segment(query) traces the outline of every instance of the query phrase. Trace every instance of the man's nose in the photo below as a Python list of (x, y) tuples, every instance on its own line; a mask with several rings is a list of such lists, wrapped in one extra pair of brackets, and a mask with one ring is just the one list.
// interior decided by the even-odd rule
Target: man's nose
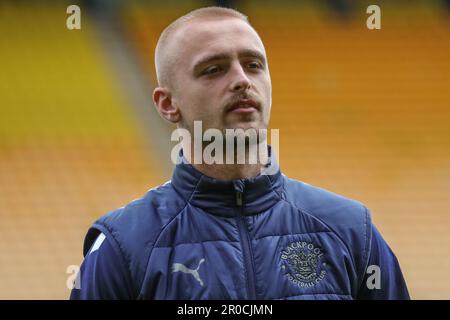
[(239, 65), (233, 68), (232, 83), (231, 81), (230, 87), (231, 91), (238, 92), (249, 90), (251, 86), (251, 82), (248, 76), (242, 66), (239, 63)]

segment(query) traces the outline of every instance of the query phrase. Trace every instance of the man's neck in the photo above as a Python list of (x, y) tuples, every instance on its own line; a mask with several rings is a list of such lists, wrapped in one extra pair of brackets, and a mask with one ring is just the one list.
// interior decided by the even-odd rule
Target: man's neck
[(259, 175), (261, 171), (262, 165), (258, 164), (201, 164), (192, 164), (194, 168), (203, 174), (210, 177), (214, 178), (218, 180), (228, 180), (245, 179), (257, 176)]

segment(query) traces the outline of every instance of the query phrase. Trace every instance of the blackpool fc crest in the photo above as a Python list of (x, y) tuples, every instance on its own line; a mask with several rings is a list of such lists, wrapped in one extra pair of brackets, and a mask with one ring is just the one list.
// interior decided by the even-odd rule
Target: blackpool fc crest
[(291, 243), (281, 251), (282, 270), (283, 270), (286, 277), (292, 282), (302, 288), (315, 286), (318, 283), (326, 276), (325, 264), (323, 261), (324, 253), (319, 247), (315, 246), (311, 243), (303, 241), (298, 241)]

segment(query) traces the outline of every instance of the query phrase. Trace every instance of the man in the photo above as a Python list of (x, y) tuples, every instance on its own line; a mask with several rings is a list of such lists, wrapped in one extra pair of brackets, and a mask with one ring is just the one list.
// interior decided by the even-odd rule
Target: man
[[(275, 154), (271, 151), (269, 163), (243, 164), (195, 163), (191, 155), (196, 152), (191, 141), (183, 141), (183, 149), (171, 181), (148, 192), (144, 197), (102, 217), (88, 231), (84, 246), (85, 259), (79, 273), (80, 288), (72, 290), (71, 299), (410, 299), (397, 259), (370, 220), (370, 213), (361, 203), (286, 177), (278, 170), (269, 174), (263, 170), (275, 164)], [(194, 134), (194, 121), (202, 121), (202, 130), (216, 129), (223, 133), (228, 129), (258, 130), (268, 128), (271, 107), (271, 80), (264, 46), (259, 36), (242, 14), (234, 10), (215, 7), (197, 9), (178, 19), (165, 29), (157, 43), (155, 59), (159, 87), (154, 90), (154, 103), (163, 118)], [(264, 139), (255, 144), (246, 139), (247, 158)], [(235, 159), (227, 150), (225, 157)]]

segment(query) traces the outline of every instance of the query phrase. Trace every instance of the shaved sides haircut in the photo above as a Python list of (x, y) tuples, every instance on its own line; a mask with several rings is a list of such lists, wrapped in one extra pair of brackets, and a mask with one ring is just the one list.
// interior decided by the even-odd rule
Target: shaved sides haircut
[(227, 8), (213, 6), (194, 10), (177, 19), (164, 29), (160, 36), (155, 49), (155, 68), (157, 77), (158, 85), (162, 87), (172, 87), (171, 82), (173, 74), (173, 67), (176, 63), (177, 53), (170, 51), (171, 39), (175, 33), (187, 23), (196, 19), (203, 20), (214, 20), (230, 18), (237, 18), (249, 24), (248, 17), (236, 10)]

